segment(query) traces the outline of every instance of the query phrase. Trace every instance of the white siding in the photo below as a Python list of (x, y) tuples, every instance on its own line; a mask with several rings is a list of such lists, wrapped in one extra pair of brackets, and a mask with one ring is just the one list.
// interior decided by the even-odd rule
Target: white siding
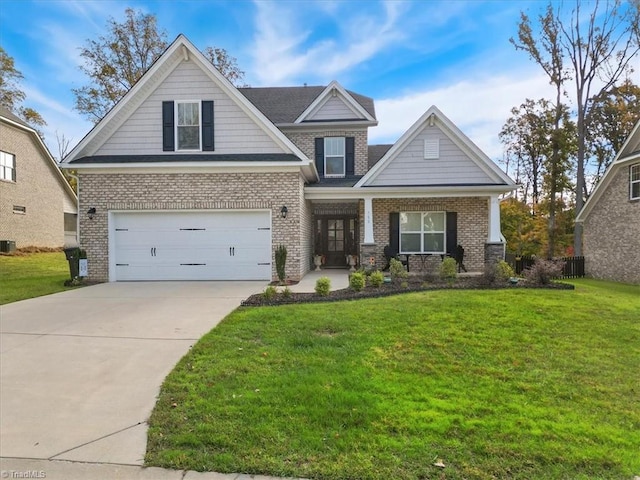
[(180, 62), (164, 81), (102, 146), (95, 155), (144, 155), (169, 153), (162, 150), (162, 102), (170, 100), (214, 100), (214, 126), (215, 152), (206, 153), (282, 153), (282, 149), (229, 97), (193, 62)]
[(318, 110), (314, 112), (304, 120), (313, 120), (318, 121), (327, 120), (348, 119), (352, 119), (361, 117), (360, 115), (356, 115), (347, 105), (341, 96), (334, 97), (330, 97), (328, 101), (323, 104)]
[[(388, 163), (375, 179), (367, 184), (371, 186), (428, 185), (473, 184), (495, 184), (495, 180), (486, 173), (448, 137), (438, 127), (425, 127), (413, 140)], [(439, 139), (439, 159), (424, 159), (424, 153), (425, 140), (435, 140)]]

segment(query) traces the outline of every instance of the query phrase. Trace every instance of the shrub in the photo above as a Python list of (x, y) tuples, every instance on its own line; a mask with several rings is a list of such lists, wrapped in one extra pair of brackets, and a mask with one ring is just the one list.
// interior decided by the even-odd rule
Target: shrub
[(323, 296), (328, 296), (330, 292), (331, 284), (330, 279), (327, 277), (320, 277), (316, 282), (315, 291), (318, 295)]
[(402, 281), (400, 285), (402, 289), (408, 289), (409, 285), (407, 281)]
[(439, 267), (439, 275), (441, 279), (446, 281), (452, 284), (457, 278), (457, 264), (455, 259), (450, 257), (446, 257), (442, 262)]
[(369, 275), (369, 281), (370, 285), (377, 288), (381, 286), (384, 282), (384, 276), (382, 272), (378, 270), (376, 270)]
[(390, 261), (389, 270), (390, 274), (393, 279), (400, 279), (408, 277), (408, 273), (405, 268), (401, 261), (392, 258)]
[(514, 271), (510, 264), (503, 260), (494, 265), (495, 279), (500, 282), (507, 282), (510, 278), (515, 276)]
[(291, 297), (292, 293), (289, 287), (285, 287), (282, 291), (281, 293), (282, 293), (283, 298), (289, 299)]
[(279, 280), (281, 284), (284, 283), (285, 277), (285, 268), (287, 256), (287, 250), (285, 245), (279, 245), (276, 250), (275, 254), (276, 268), (277, 275)]
[(277, 293), (277, 289), (273, 286), (269, 285), (271, 286), (267, 286), (262, 294), (262, 296), (265, 300), (269, 300), (273, 299), (276, 295)]
[(561, 260), (546, 260), (541, 258), (537, 258), (532, 266), (524, 270), (523, 274), (526, 280), (531, 283), (541, 285), (547, 285), (554, 279), (560, 277), (563, 271), (565, 262)]
[(366, 282), (366, 278), (364, 274), (360, 272), (355, 272), (350, 275), (349, 283), (351, 288), (355, 291), (362, 291), (365, 286)]

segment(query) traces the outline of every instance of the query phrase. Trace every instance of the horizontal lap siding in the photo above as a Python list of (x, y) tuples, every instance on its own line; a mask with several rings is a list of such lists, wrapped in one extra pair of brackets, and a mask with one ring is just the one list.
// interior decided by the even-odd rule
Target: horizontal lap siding
[[(108, 237), (108, 212), (112, 210), (122, 211), (133, 210), (143, 211), (166, 210), (170, 211), (189, 210), (245, 210), (270, 209), (272, 217), (272, 244), (274, 248), (283, 243), (288, 249), (287, 266), (287, 276), (298, 281), (304, 269), (303, 262), (308, 262), (307, 239), (300, 236), (307, 231), (304, 208), (306, 203), (301, 202), (303, 185), (298, 172), (276, 172), (260, 174), (216, 174), (212, 173), (192, 174), (80, 174), (80, 211), (85, 212), (91, 207), (96, 207), (97, 215), (91, 220), (85, 215), (80, 215), (80, 245), (87, 250), (90, 280), (108, 281), (109, 252)], [(283, 205), (288, 207), (287, 219), (281, 219), (280, 210)], [(272, 257), (273, 273), (275, 277), (275, 263)]]
[[(416, 138), (401, 151), (369, 185), (375, 186), (396, 185), (419, 185), (496, 183), (490, 177), (455, 144), (443, 133), (437, 127), (426, 127)], [(424, 159), (424, 139), (439, 139), (439, 159)]]
[(192, 62), (182, 62), (165, 80), (103, 145), (95, 155), (129, 155), (162, 154), (162, 101), (176, 100), (213, 100), (215, 125), (214, 129), (215, 141), (215, 153), (281, 153), (282, 149), (238, 106), (197, 66)]
[(352, 110), (346, 105), (344, 99), (341, 97), (331, 97), (319, 110), (305, 120), (326, 120), (349, 119), (360, 118), (361, 115), (356, 116)]

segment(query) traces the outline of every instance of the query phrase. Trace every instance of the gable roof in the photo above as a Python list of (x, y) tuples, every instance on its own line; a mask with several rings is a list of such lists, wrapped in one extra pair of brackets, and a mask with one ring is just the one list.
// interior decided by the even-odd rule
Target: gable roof
[[(375, 117), (375, 113), (370, 113), (357, 102), (354, 97), (343, 88), (338, 82), (334, 80), (327, 86), (321, 94), (317, 96), (315, 100), (295, 119), (294, 123), (298, 124), (309, 121), (314, 121), (312, 118), (313, 114), (318, 112), (322, 106), (334, 96), (340, 97), (343, 101), (345, 106), (353, 112), (354, 116), (351, 120), (363, 120), (378, 125)], [(373, 109), (373, 101), (372, 106)]]
[(317, 180), (315, 166), (298, 147), (293, 144), (255, 105), (224, 77), (184, 35), (180, 34), (167, 49), (138, 81), (92, 130), (78, 143), (62, 162), (68, 168), (72, 168), (69, 164), (74, 163), (74, 167), (84, 164), (84, 160), (94, 155), (100, 148), (172, 72), (182, 61), (191, 60), (267, 135), (282, 149), (284, 154), (292, 154), (298, 157), (307, 178)]
[(30, 136), (36, 145), (42, 152), (45, 160), (54, 171), (54, 175), (74, 204), (77, 206), (77, 196), (60, 170), (59, 165), (51, 154), (49, 150), (36, 130), (23, 120), (4, 107), (0, 107), (0, 121), (6, 123), (22, 130)]
[(400, 138), (368, 172), (355, 186), (360, 187), (365, 187), (378, 177), (384, 170), (422, 131), (426, 125), (436, 125), (456, 145), (466, 154), (468, 158), (492, 180), (492, 185), (505, 185), (505, 191), (510, 191), (516, 187), (515, 182), (507, 175), (481, 150), (450, 120), (435, 106), (431, 106)]
[(619, 169), (634, 162), (640, 162), (640, 121), (638, 121), (634, 127), (620, 150), (616, 155), (614, 159), (605, 172), (603, 176), (597, 184), (581, 210), (576, 217), (576, 223), (584, 222), (609, 185)]
[[(276, 125), (285, 124), (292, 124), (327, 90), (328, 86), (303, 86), (301, 87), (245, 87), (237, 89), (268, 118)], [(355, 102), (375, 120), (375, 111), (373, 99), (348, 90), (344, 90)]]

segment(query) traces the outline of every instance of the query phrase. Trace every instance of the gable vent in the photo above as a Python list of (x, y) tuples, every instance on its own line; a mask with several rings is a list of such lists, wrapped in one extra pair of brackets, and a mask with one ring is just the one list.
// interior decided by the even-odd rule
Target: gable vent
[(439, 159), (439, 139), (424, 139), (424, 159)]

